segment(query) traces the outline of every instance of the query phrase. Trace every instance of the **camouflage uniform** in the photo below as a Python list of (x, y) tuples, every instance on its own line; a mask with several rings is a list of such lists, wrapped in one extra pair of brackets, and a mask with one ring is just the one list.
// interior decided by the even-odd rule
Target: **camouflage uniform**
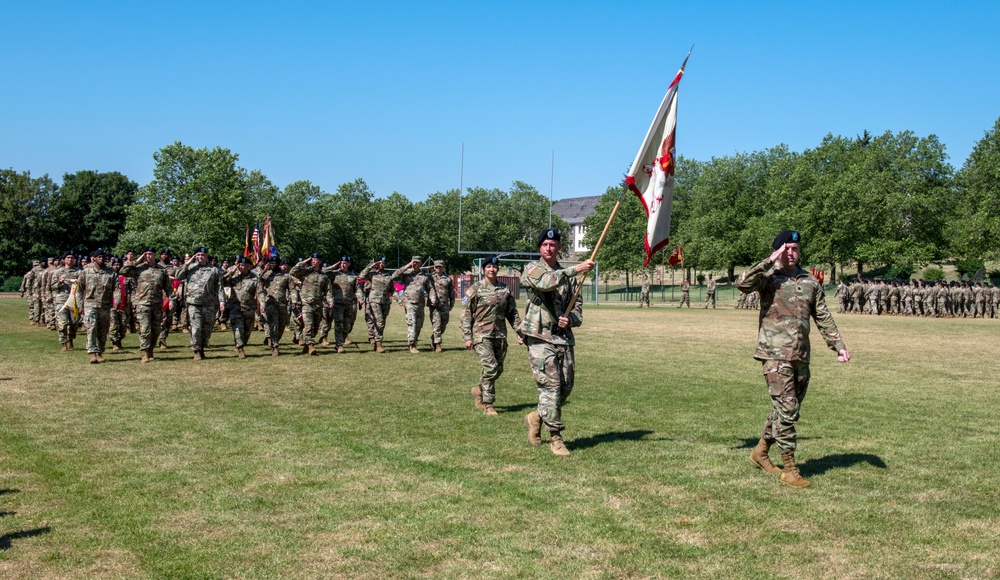
[(903, 309), (903, 313), (908, 316), (914, 314), (914, 288), (912, 284), (904, 283), (901, 287), (901, 293)]
[(651, 283), (647, 274), (643, 274), (640, 296), (639, 299), (639, 308), (641, 308), (644, 303), (647, 307), (651, 307), (650, 303), (649, 292), (650, 294)]
[(52, 293), (51, 294), (52, 274), (58, 269), (50, 259), (49, 266), (42, 274), (42, 281), (40, 293), (42, 304), (42, 320), (47, 328), (51, 330), (55, 330), (55, 310)]
[(29, 315), (29, 321), (34, 325), (39, 325), (41, 318), (41, 313), (40, 296), (36, 286), (41, 283), (41, 276), (44, 271), (39, 260), (34, 260), (32, 269), (27, 273), (22, 281), (22, 290), (27, 296)]
[(304, 326), (304, 322), (302, 314), (302, 306), (300, 289), (302, 284), (298, 279), (294, 278), (289, 275), (290, 280), (289, 289), (289, 312), (290, 320), (293, 326), (293, 342), (296, 344), (304, 344), (303, 334)]
[(120, 274), (136, 282), (132, 300), (139, 328), (139, 347), (141, 351), (145, 351), (150, 354), (154, 345), (154, 340), (161, 336), (164, 314), (163, 306), (165, 298), (169, 297), (172, 289), (170, 279), (164, 267), (160, 264), (138, 264), (134, 261), (126, 261), (120, 270)]
[(704, 308), (707, 309), (711, 303), (712, 310), (716, 308), (716, 292), (717, 284), (714, 278), (710, 276), (707, 283), (706, 294), (706, 300)]
[(161, 260), (156, 264), (161, 267), (167, 275), (170, 282), (170, 289), (167, 294), (168, 298), (165, 302), (166, 308), (162, 310), (161, 324), (158, 339), (160, 346), (164, 348), (171, 329), (175, 311), (179, 308), (179, 299), (175, 292), (183, 282), (176, 279), (176, 273), (179, 268), (168, 261)]
[(293, 278), (276, 268), (262, 273), (260, 280), (261, 291), (264, 304), (266, 326), (265, 335), (272, 349), (276, 349), (290, 320), (289, 299), (293, 286)]
[(399, 280), (404, 286), (401, 304), (404, 308), (407, 327), (407, 342), (412, 347), (416, 347), (424, 321), (427, 298), (435, 306), (438, 302), (436, 289), (429, 276), (419, 268), (413, 268), (412, 262), (395, 271), (392, 276), (393, 281)]
[(794, 452), (796, 445), (795, 425), (799, 418), (800, 405), (808, 389), (810, 349), (810, 318), (814, 319), (821, 334), (829, 347), (836, 352), (846, 349), (837, 327), (826, 305), (822, 286), (816, 278), (797, 266), (790, 274), (778, 268), (768, 258), (754, 265), (740, 277), (736, 287), (742, 292), (760, 291), (761, 295), (761, 311), (759, 322), (758, 342), (754, 357), (762, 362), (764, 376), (772, 402), (772, 410), (764, 424), (763, 439), (777, 442), (782, 452)]
[(119, 278), (112, 269), (107, 267), (101, 268), (94, 262), (81, 270), (77, 279), (77, 303), (83, 305), (85, 311), (84, 316), (85, 325), (87, 330), (87, 352), (91, 354), (102, 354), (106, 346), (110, 323), (110, 309), (113, 303), (113, 295)]
[[(365, 289), (368, 293), (366, 311), (366, 315), (371, 317), (373, 325), (369, 332), (374, 331), (374, 342), (379, 343), (383, 342), (386, 320), (390, 310), (392, 296), (396, 292), (392, 277), (383, 270), (379, 271), (372, 270), (373, 263), (364, 268), (358, 278), (366, 280)], [(363, 292), (359, 286), (359, 293)]]
[(686, 303), (689, 309), (690, 307), (690, 283), (687, 279), (683, 279), (681, 287), (682, 293), (680, 303), (677, 308), (682, 308)]
[(848, 284), (842, 281), (837, 284), (836, 296), (838, 300), (838, 313), (843, 313), (847, 311), (849, 307), (849, 291)]
[(187, 319), (190, 325), (190, 343), (192, 351), (196, 353), (202, 353), (209, 345), (211, 335), (214, 329), (214, 321), (220, 304), (225, 303), (225, 296), (222, 291), (221, 280), (218, 269), (210, 264), (202, 265), (195, 261), (184, 263), (175, 273), (176, 278), (185, 282), (186, 288), (186, 308), (188, 315)]
[(863, 302), (863, 291), (864, 283), (861, 281), (857, 281), (851, 284), (849, 294), (851, 302), (850, 312), (855, 313), (861, 313)]
[[(552, 433), (557, 434), (565, 428), (561, 420), (561, 409), (573, 389), (575, 369), (573, 328), (582, 325), (582, 299), (578, 296), (576, 302), (567, 310), (568, 303), (577, 284), (573, 267), (562, 269), (558, 263), (554, 269), (542, 260), (526, 264), (520, 283), (527, 293), (526, 309), (520, 331), (528, 348), (529, 359), (539, 396), (537, 412), (544, 426)], [(569, 326), (561, 330), (557, 325), (560, 314), (569, 319)]]
[(358, 275), (352, 270), (342, 271), (338, 265), (323, 268), (331, 280), (331, 288), (333, 295), (332, 319), (336, 346), (341, 347), (345, 344), (356, 320), (358, 308)]
[(120, 275), (120, 266), (119, 270), (115, 270), (116, 276), (116, 281), (111, 312), (109, 337), (112, 343), (114, 349), (119, 349), (126, 333), (127, 321), (127, 317), (126, 308), (129, 300), (128, 287), (126, 283), (126, 279)]
[(461, 327), (465, 341), (471, 341), (483, 368), (479, 385), (483, 404), (491, 404), (495, 403), (495, 382), (502, 374), (507, 348), (507, 331), (505, 319), (517, 333), (521, 324), (514, 297), (505, 284), (498, 282), (494, 285), (484, 278), (469, 288), (466, 292), (465, 304), (461, 320)]
[(231, 289), (226, 304), (226, 308), (234, 339), (234, 346), (238, 349), (247, 346), (252, 332), (258, 305), (262, 298), (259, 279), (252, 271), (242, 274), (238, 266), (234, 266), (222, 276), (222, 284)]
[(302, 307), (303, 329), (303, 340), (305, 345), (315, 345), (318, 331), (322, 320), (323, 306), (331, 304), (333, 297), (329, 277), (319, 270), (314, 270), (310, 264), (311, 259), (307, 259), (293, 266), (289, 274), (300, 281), (299, 295)]
[(432, 347), (439, 347), (442, 343), (443, 335), (449, 322), (450, 317), (450, 313), (454, 306), (454, 285), (451, 277), (446, 274), (438, 274), (435, 272), (431, 276), (438, 300), (436, 306), (432, 306), (430, 311), (431, 315), (432, 333)]
[(895, 315), (900, 314), (900, 298), (901, 292), (898, 283), (894, 282), (888, 289), (889, 307), (889, 313)]
[(1000, 314), (1000, 286), (997, 286), (991, 282), (990, 284), (991, 294), (991, 318), (997, 318)]
[(66, 348), (70, 348), (73, 340), (75, 340), (80, 319), (74, 316), (73, 308), (65, 307), (74, 291), (74, 286), (81, 272), (80, 268), (76, 266), (69, 268), (64, 266), (57, 269), (52, 278), (51, 292), (57, 305), (56, 320), (60, 343)]

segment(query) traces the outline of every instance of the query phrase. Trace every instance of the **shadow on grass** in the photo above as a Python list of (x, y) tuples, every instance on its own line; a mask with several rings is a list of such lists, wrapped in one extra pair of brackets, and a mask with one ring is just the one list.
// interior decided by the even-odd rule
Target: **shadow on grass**
[(844, 454), (834, 454), (814, 459), (810, 459), (799, 464), (799, 470), (803, 476), (819, 475), (835, 468), (846, 468), (861, 463), (867, 463), (875, 467), (883, 469), (888, 468), (883, 460), (876, 455), (860, 453), (846, 453)]
[[(651, 441), (644, 438), (655, 432), (648, 430), (632, 430), (634, 431), (614, 432), (610, 432), (573, 440), (566, 443), (567, 448), (578, 450), (591, 448), (601, 444), (610, 443), (621, 441)], [(670, 440), (666, 438), (659, 438), (655, 440)]]
[(0, 518), (11, 516), (13, 516), (17, 514), (17, 512), (11, 511), (0, 511)]
[[(751, 449), (755, 447), (759, 440), (758, 436), (753, 438), (745, 438), (740, 440), (741, 444), (729, 448), (735, 450), (742, 449)], [(822, 439), (822, 437), (804, 437), (800, 436), (796, 439), (800, 441), (807, 440), (811, 440)], [(776, 446), (772, 448), (772, 454), (777, 448)]]
[(503, 406), (495, 406), (496, 410), (502, 412), (508, 412), (512, 413), (522, 411), (526, 409), (532, 409), (538, 406), (536, 403), (526, 403), (524, 404), (513, 405)]
[(13, 546), (12, 542), (19, 539), (28, 538), (46, 534), (51, 532), (51, 528), (48, 526), (29, 530), (23, 530), (16, 532), (5, 534), (0, 537), (0, 551), (5, 551), (10, 550)]
[(14, 488), (6, 488), (4, 489), (0, 489), (0, 496), (5, 495), (17, 493), (21, 492), (19, 491), (21, 490)]

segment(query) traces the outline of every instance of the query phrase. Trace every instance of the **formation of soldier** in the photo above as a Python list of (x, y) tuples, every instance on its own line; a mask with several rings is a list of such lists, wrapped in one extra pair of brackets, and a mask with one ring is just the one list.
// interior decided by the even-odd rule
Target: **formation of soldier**
[(839, 312), (872, 315), (914, 316), (958, 318), (1000, 318), (1000, 288), (991, 282), (983, 283), (912, 280), (849, 280), (839, 282), (836, 291)]

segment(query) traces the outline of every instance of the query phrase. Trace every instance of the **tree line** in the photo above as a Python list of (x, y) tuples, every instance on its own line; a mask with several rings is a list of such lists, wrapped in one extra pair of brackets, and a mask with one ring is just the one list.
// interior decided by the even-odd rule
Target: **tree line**
[[(805, 237), (803, 263), (826, 267), (834, 280), (837, 266), (851, 267), (850, 275), (862, 275), (869, 269), (880, 269), (889, 277), (906, 277), (927, 264), (956, 260), (960, 269), (972, 272), (987, 260), (1000, 260), (1000, 118), (978, 143), (958, 172), (949, 164), (944, 145), (934, 136), (920, 137), (909, 131), (850, 137), (827, 135), (817, 147), (797, 153), (782, 145), (765, 150), (718, 157), (705, 161), (678, 158), (670, 244), (655, 261), (660, 265), (677, 244), (682, 245), (686, 268), (727, 271), (731, 279), (735, 269), (765, 257), (774, 234), (783, 229), (797, 229)], [(626, 200), (597, 257), (604, 271), (636, 272), (642, 268), (645, 216), (640, 205)], [(594, 215), (586, 220), (585, 244), (593, 248), (622, 188), (617, 185), (607, 188)]]
[[(894, 275), (906, 275), (925, 265), (955, 258), (971, 265), (1000, 258), (1000, 118), (957, 171), (949, 164), (944, 145), (934, 136), (920, 137), (909, 131), (850, 137), (827, 135), (817, 147), (796, 153), (782, 144), (769, 149), (701, 160), (678, 158), (670, 246), (653, 260), (660, 265), (676, 244), (682, 244), (686, 267), (729, 272), (760, 259), (777, 230), (798, 229), (806, 239), (804, 263), (835, 268), (850, 265), (859, 273), (882, 267)], [(154, 153), (153, 179), (142, 187), (118, 172), (81, 171), (65, 175), (58, 185), (47, 175), (32, 177), (28, 171), (0, 170), (0, 275), (18, 275), (30, 268), (31, 259), (67, 250), (86, 252), (103, 245), (119, 253), (144, 246), (169, 247), (180, 254), (202, 244), (221, 257), (242, 254), (245, 230), (269, 215), (275, 225), (279, 254), (292, 260), (318, 251), (331, 261), (345, 253), (361, 263), (384, 255), (391, 264), (417, 254), (446, 260), (453, 271), (468, 269), (476, 256), (458, 253), (459, 197), (457, 189), (433, 193), (417, 203), (396, 192), (379, 198), (360, 177), (329, 192), (304, 179), (280, 188), (259, 171), (240, 167), (238, 154), (222, 147), (198, 149), (176, 142)], [(549, 201), (532, 186), (517, 180), (508, 190), (471, 187), (461, 195), (463, 250), (533, 252), (536, 233), (550, 224)], [(645, 216), (640, 204), (628, 193), (598, 257), (603, 272), (637, 272), (642, 268)], [(622, 188), (619, 183), (607, 187), (594, 215), (587, 218), (585, 243), (593, 247)], [(566, 229), (565, 222), (553, 214), (552, 227)]]

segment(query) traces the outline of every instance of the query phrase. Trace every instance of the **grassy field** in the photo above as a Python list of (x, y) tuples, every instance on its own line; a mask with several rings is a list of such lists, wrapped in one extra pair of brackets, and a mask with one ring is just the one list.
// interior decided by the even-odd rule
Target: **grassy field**
[[(401, 310), (390, 313), (390, 353), (378, 356), (363, 348), (318, 356), (267, 356), (263, 346), (252, 346), (243, 362), (222, 346), (209, 350), (207, 362), (193, 363), (183, 334), (171, 334), (171, 351), (141, 366), (134, 336), (105, 365), (87, 365), (84, 350), (60, 353), (54, 332), (27, 326), (23, 300), (0, 297), (0, 576), (6, 578), (187, 577), (858, 577), (976, 578), (1000, 576), (1000, 488), (998, 394), (1000, 321), (836, 317), (855, 360), (839, 365), (814, 332), (813, 378), (801, 419), (799, 460), (813, 487), (795, 490), (754, 469), (747, 459), (770, 405), (757, 362), (752, 359), (757, 312), (588, 307), (578, 337), (576, 390), (564, 411), (570, 459), (527, 445), (522, 417), (537, 401), (523, 348), (512, 345), (498, 391), (499, 418), (477, 413), (468, 394), (480, 372), (475, 355), (462, 349), (455, 316), (442, 354), (406, 354)], [(231, 337), (220, 332), (212, 340), (221, 346)]]

